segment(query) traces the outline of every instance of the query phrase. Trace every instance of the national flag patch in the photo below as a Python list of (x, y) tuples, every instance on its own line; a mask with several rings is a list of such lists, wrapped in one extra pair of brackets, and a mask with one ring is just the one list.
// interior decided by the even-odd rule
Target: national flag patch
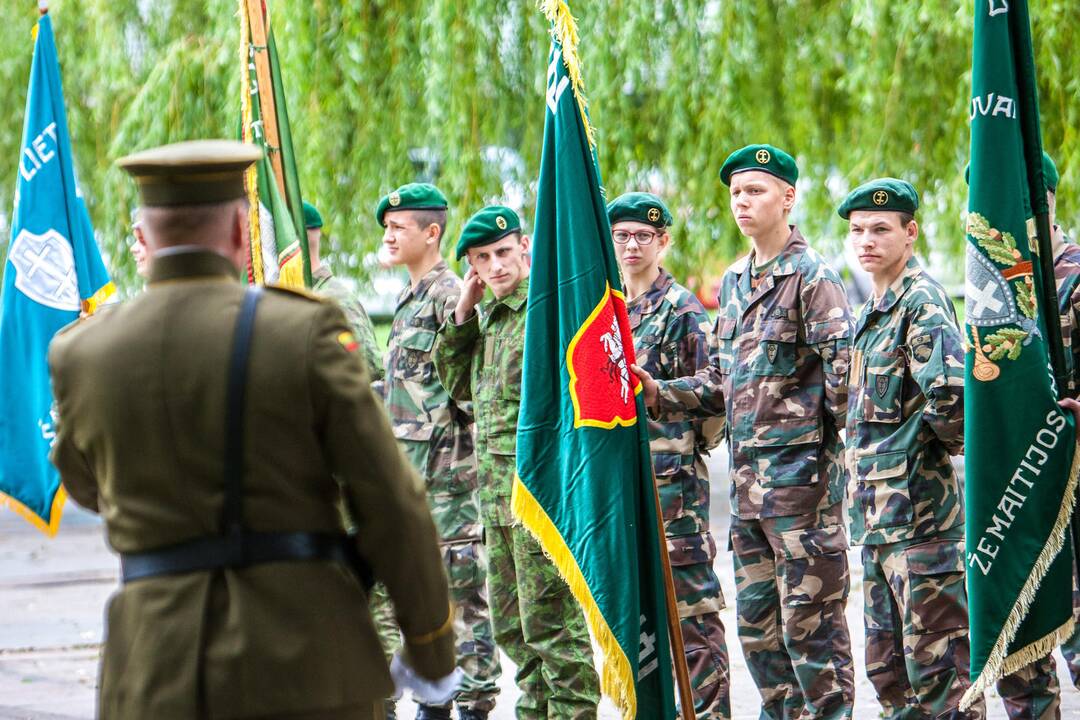
[(338, 335), (337, 340), (347, 352), (354, 352), (358, 349), (359, 344), (352, 332), (344, 331)]

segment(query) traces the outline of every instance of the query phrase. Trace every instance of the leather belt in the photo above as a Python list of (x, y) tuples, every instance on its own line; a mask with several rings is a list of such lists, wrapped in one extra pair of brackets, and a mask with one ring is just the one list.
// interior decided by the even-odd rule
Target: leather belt
[(265, 533), (245, 532), (227, 536), (209, 536), (182, 543), (159, 550), (121, 555), (121, 576), (124, 583), (146, 578), (195, 572), (228, 569), (236, 569), (272, 562), (307, 561), (335, 561), (355, 570), (358, 559), (353, 545), (345, 535), (299, 532), (281, 532)]

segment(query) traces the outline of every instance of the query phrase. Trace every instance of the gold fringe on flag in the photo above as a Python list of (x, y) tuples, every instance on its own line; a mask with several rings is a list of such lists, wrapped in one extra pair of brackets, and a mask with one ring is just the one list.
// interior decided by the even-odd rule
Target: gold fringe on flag
[(573, 16), (565, 0), (540, 0), (540, 9), (552, 24), (552, 33), (561, 45), (562, 56), (579, 109), (589, 146), (595, 148), (595, 135), (587, 113), (587, 103), (581, 71), (581, 63), (578, 51), (579, 45), (579, 37), (576, 20)]
[(630, 662), (600, 610), (578, 564), (562, 536), (544, 509), (515, 473), (511, 501), (512, 513), (538, 541), (545, 554), (553, 563), (583, 611), (588, 625), (601, 650), (600, 681), (602, 693), (611, 698), (622, 714), (623, 720), (633, 720), (637, 714), (636, 690)]
[(1049, 537), (1003, 626), (999, 635), (976, 682), (969, 687), (962, 697), (959, 709), (966, 711), (992, 684), (1002, 677), (1011, 674), (1051, 653), (1055, 647), (1067, 640), (1074, 631), (1076, 623), (1071, 615), (1067, 622), (1049, 634), (1011, 654), (1007, 654), (1007, 648), (1014, 638), (1051, 564), (1064, 547), (1073, 509), (1080, 470), (1080, 444), (1074, 449), (1074, 457), (1060, 509)]

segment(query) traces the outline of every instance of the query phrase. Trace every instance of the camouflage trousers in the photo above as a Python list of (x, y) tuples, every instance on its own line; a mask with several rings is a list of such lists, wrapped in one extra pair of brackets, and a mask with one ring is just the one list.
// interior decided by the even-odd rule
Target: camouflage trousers
[[(1060, 717), (1060, 685), (1057, 675), (1056, 661), (1051, 654), (1011, 674), (1000, 679), (996, 686), (1010, 720), (1053, 720)], [(1067, 664), (1073, 687), (1080, 687), (1080, 592), (1074, 584), (1073, 595), (1074, 617), (1078, 618), (1077, 630), (1060, 646)]]
[(495, 639), (498, 645), (518, 665), (515, 680), (521, 692), (516, 708), (516, 716), (519, 720), (596, 718), (600, 683), (594, 668), (590, 639), (582, 612), (552, 562), (543, 554), (537, 541), (521, 526), (491, 525), (484, 529), (489, 562), (488, 585)]
[(1078, 574), (1074, 564), (1073, 612), (1076, 628), (1073, 633), (1061, 646), (1061, 652), (1067, 664), (1071, 680), (1074, 686), (1080, 690), (1080, 589), (1077, 585), (1077, 578)]
[(841, 516), (840, 503), (825, 510), (796, 516), (755, 519), (731, 518), (730, 542), (734, 557), (737, 598), (738, 631), (748, 667), (762, 697), (761, 720), (817, 719), (850, 718), (853, 710), (854, 680), (849, 633), (844, 613), (850, 583), (846, 553), (847, 539)]
[(960, 699), (969, 686), (969, 648), (967, 603), (965, 585), (963, 529), (959, 533), (862, 547), (864, 610), (866, 670), (883, 710), (882, 717), (891, 720), (914, 720), (918, 718), (961, 717), (982, 720), (987, 712), (982, 698), (963, 715), (958, 710)]
[(727, 720), (731, 717), (730, 702), (730, 667), (724, 627), (718, 612), (725, 606), (719, 582), (711, 563), (715, 555), (715, 544), (708, 533), (685, 536), (667, 537), (667, 545), (670, 558), (686, 658), (694, 700), (696, 718), (700, 720)]
[(1056, 720), (1061, 717), (1060, 704), (1060, 686), (1057, 676), (1055, 659), (1051, 654), (1022, 668), (1014, 673), (1000, 678), (995, 684), (1010, 720)]
[[(499, 689), (496, 682), (501, 672), (493, 631), (485, 583), (487, 560), (480, 536), (479, 511), (475, 493), (471, 491), (454, 495), (429, 494), (428, 498), (436, 528), (442, 538), (441, 549), (449, 583), (450, 597), (455, 609), (454, 623), (457, 663), (464, 673), (461, 689), (454, 698), (459, 707), (483, 711), (493, 710)], [(377, 630), (388, 659), (401, 648), (400, 633), (385, 588), (378, 583), (372, 593), (371, 608)]]

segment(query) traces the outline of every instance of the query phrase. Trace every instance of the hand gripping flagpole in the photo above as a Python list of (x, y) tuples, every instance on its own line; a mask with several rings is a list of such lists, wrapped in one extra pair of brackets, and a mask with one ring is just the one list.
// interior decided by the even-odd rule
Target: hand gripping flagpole
[(38, 0), (38, 7), (40, 15), (45, 15), (48, 11), (48, 0)]

